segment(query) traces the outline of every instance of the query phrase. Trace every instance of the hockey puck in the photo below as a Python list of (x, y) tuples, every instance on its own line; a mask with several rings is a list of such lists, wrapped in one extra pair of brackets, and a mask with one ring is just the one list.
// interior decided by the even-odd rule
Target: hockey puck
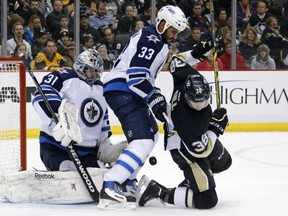
[(156, 165), (157, 164), (157, 160), (156, 157), (152, 156), (149, 158), (149, 163), (152, 165)]

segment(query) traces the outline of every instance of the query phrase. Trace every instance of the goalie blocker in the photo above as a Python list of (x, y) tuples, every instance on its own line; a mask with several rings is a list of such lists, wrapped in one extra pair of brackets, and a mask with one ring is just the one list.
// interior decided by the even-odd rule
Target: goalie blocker
[[(0, 189), (4, 194), (0, 194), (0, 198), (5, 199), (12, 203), (24, 203), (22, 202), (31, 203), (39, 203), (62, 204), (71, 204), (88, 203), (93, 201), (83, 182), (79, 177), (78, 171), (67, 171), (63, 172), (59, 171), (24, 171), (7, 175), (1, 184), (4, 188)], [(108, 170), (104, 168), (87, 168), (88, 171), (98, 191), (101, 191), (103, 182), (103, 174)]]

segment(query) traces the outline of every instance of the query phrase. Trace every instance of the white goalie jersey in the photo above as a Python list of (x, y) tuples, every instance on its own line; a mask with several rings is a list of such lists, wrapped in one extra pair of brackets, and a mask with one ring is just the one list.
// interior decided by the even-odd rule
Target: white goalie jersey
[[(79, 109), (78, 123), (82, 134), (82, 142), (77, 144), (77, 146), (86, 147), (94, 147), (102, 142), (111, 135), (107, 108), (107, 104), (103, 95), (103, 87), (102, 82), (98, 80), (91, 85), (89, 85), (84, 81), (80, 79), (74, 70), (61, 68), (63, 69), (50, 73), (44, 77), (40, 85), (50, 104), (54, 112), (58, 114), (58, 109), (63, 99), (67, 99), (77, 106)], [(47, 109), (43, 100), (39, 92), (37, 90), (32, 104), (40, 117), (42, 122), (40, 136), (40, 143), (45, 142), (61, 148), (63, 148), (53, 137), (52, 130), (55, 125), (51, 118), (51, 115)]]

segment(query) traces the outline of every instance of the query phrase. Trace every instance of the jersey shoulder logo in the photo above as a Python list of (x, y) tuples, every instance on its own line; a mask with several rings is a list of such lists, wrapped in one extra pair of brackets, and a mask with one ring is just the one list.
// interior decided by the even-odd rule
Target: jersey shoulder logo
[(103, 117), (103, 110), (98, 101), (92, 98), (88, 98), (84, 100), (81, 106), (80, 113), (81, 111), (81, 117), (83, 121), (88, 127), (92, 127), (96, 126)]
[(160, 41), (156, 35), (150, 34), (152, 35), (147, 36), (149, 42), (150, 41), (151, 41), (155, 43), (156, 45), (157, 42), (161, 42)]
[(64, 68), (59, 68), (58, 71), (59, 73), (63, 74), (66, 73), (64, 74), (69, 74), (67, 70)]

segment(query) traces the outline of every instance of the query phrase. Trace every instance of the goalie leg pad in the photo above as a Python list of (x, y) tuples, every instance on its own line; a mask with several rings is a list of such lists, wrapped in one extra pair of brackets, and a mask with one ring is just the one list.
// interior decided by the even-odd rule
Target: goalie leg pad
[[(9, 202), (16, 203), (26, 202), (40, 203), (63, 204), (73, 204), (93, 202), (93, 201), (77, 171), (68, 171), (64, 172), (56, 171), (52, 172), (48, 171), (25, 171), (8, 175), (5, 179), (5, 188), (6, 186), (5, 194), (6, 198)], [(103, 180), (103, 175), (108, 169), (90, 168), (86, 168), (91, 176), (96, 187), (99, 192), (102, 188)]]
[(65, 160), (61, 162), (59, 166), (59, 171), (77, 171), (77, 170), (74, 164), (71, 160)]

